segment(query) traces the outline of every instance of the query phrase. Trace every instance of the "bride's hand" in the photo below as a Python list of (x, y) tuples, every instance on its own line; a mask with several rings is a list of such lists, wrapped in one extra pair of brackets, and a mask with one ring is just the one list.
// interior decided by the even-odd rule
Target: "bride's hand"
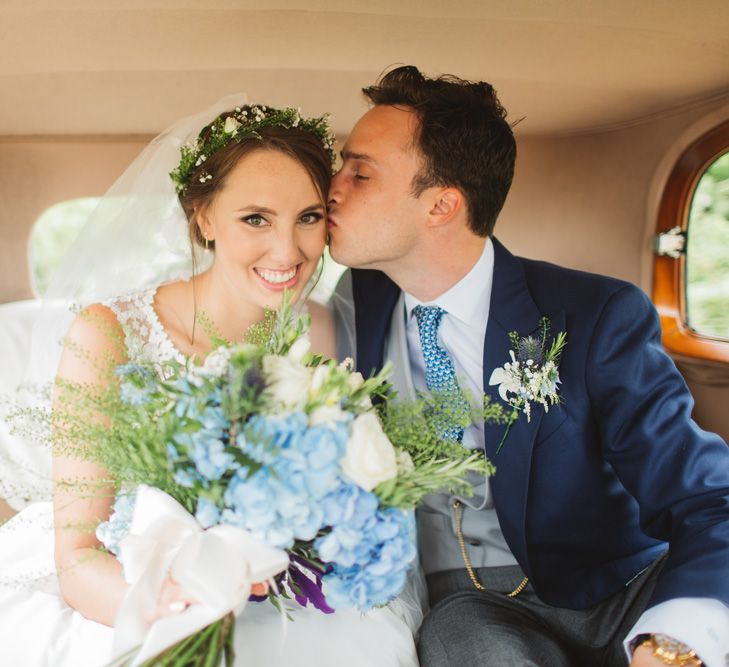
[[(164, 617), (180, 613), (197, 601), (185, 595), (184, 591), (180, 584), (174, 580), (171, 576), (168, 576), (163, 583), (156, 606), (152, 608), (146, 616), (147, 623), (151, 624)], [(251, 595), (263, 596), (267, 594), (269, 587), (265, 581), (260, 583), (254, 583), (251, 588)]]
[(181, 585), (170, 576), (167, 576), (163, 583), (157, 603), (146, 615), (145, 620), (149, 625), (164, 617), (177, 614), (183, 611), (196, 601), (190, 597), (185, 595), (184, 591)]

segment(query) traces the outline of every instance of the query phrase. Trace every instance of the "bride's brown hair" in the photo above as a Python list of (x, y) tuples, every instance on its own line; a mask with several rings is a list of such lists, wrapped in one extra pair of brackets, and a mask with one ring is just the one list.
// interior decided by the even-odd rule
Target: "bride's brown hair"
[[(197, 214), (208, 206), (217, 192), (222, 188), (228, 175), (244, 157), (258, 150), (272, 150), (277, 151), (294, 159), (307, 171), (322, 201), (325, 202), (332, 178), (332, 168), (331, 157), (322, 144), (321, 139), (311, 132), (297, 127), (269, 126), (257, 130), (259, 136), (254, 138), (245, 138), (240, 141), (232, 140), (225, 146), (212, 154), (193, 171), (184, 189), (179, 195), (179, 199), (188, 221), (188, 228), (191, 242), (205, 248), (206, 243), (197, 221)], [(201, 131), (200, 136), (203, 140), (213, 123), (233, 116), (233, 110), (223, 113)], [(215, 242), (211, 239), (206, 246), (213, 250)]]

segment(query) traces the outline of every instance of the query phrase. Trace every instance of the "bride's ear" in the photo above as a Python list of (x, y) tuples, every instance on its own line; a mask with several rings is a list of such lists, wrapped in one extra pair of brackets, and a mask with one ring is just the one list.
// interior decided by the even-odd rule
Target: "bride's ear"
[(212, 223), (210, 221), (205, 207), (195, 207), (194, 216), (196, 225), (197, 225), (203, 239), (210, 241), (213, 241), (215, 237)]
[(432, 205), (428, 217), (428, 225), (432, 227), (438, 227), (449, 223), (455, 219), (461, 212), (465, 210), (464, 203), (464, 196), (461, 191), (455, 188), (443, 188), (435, 191), (435, 196), (432, 201)]

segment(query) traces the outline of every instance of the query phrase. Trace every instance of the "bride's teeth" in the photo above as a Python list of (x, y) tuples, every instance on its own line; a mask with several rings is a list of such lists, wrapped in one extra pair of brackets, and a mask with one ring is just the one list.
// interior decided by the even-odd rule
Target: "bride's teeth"
[(285, 272), (281, 272), (264, 269), (256, 269), (256, 272), (266, 281), (274, 284), (287, 282), (295, 276), (296, 272), (296, 267)]

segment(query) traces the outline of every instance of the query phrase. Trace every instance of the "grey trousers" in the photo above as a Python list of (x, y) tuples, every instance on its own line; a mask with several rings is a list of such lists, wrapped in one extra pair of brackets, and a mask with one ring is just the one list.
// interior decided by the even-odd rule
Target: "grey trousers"
[(422, 667), (530, 666), (549, 667), (625, 667), (628, 663), (622, 644), (625, 637), (646, 607), (664, 560), (663, 555), (622, 590), (592, 608), (581, 610), (564, 609), (550, 606), (538, 600), (529, 584), (516, 598), (509, 598), (504, 594), (514, 589), (524, 576), (518, 567), (481, 568), (477, 570), (478, 578), (488, 591), (482, 592), (475, 589), (465, 569), (435, 573), (427, 577), (431, 610), (421, 626), (418, 639), (418, 654)]

